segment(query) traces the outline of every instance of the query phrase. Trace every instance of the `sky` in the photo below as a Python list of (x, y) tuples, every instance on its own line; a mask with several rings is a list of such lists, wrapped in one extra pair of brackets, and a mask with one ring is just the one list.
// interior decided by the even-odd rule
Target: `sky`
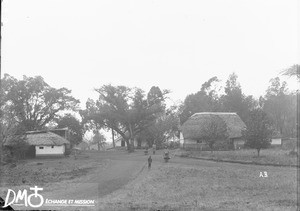
[[(183, 101), (187, 95), (199, 91), (203, 83), (216, 75), (224, 85), (230, 73), (236, 72), (244, 94), (257, 96), (264, 95), (270, 79), (279, 76), (281, 71), (299, 62), (300, 0), (184, 0), (111, 0), (107, 1), (93, 0), (82, 1), (74, 0), (3, 0), (2, 11), (2, 37), (1, 74), (7, 73), (19, 79), (24, 75), (29, 76), (41, 75), (48, 84), (56, 88), (65, 87), (72, 90), (72, 95), (80, 101), (83, 109), (87, 98), (97, 99), (97, 93), (93, 90), (105, 84), (124, 85), (131, 87), (139, 87), (148, 92), (153, 85), (172, 90), (170, 97), (174, 102)], [(297, 88), (296, 79), (283, 78), (292, 90)]]

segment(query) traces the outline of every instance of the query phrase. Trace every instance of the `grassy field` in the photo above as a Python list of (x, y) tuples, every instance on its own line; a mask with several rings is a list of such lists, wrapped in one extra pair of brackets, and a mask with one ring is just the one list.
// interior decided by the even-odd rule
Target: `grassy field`
[[(40, 185), (50, 191), (48, 197), (52, 194), (55, 199), (59, 195), (73, 199), (85, 197), (89, 199), (93, 196), (97, 201), (97, 210), (185, 210), (296, 210), (297, 198), (296, 194), (297, 180), (297, 168), (289, 167), (279, 167), (237, 164), (231, 163), (206, 161), (202, 160), (182, 158), (173, 155), (179, 150), (171, 151), (171, 162), (165, 163), (162, 156), (163, 151), (159, 150), (153, 156), (152, 167), (149, 171), (145, 165), (148, 157), (141, 151), (129, 154), (127, 152), (87, 153), (75, 160), (73, 157), (57, 159), (35, 159), (23, 161), (14, 167), (7, 165), (1, 169), (1, 186), (19, 185), (23, 186), (31, 184)], [(243, 152), (251, 159), (254, 155), (252, 150)], [(260, 177), (260, 172), (267, 172), (268, 177)], [(58, 185), (51, 188), (46, 185), (57, 183)], [(113, 188), (117, 181), (121, 184)], [(139, 172), (132, 176), (133, 171)], [(264, 156), (267, 149), (261, 153)], [(91, 194), (92, 188), (96, 190)], [(6, 195), (4, 191), (1, 195)], [(56, 192), (51, 193), (52, 189)], [(241, 153), (243, 151), (234, 151)]]
[(215, 151), (212, 153), (209, 151), (184, 151), (184, 150), (180, 152), (183, 156), (202, 157), (209, 158), (213, 158), (222, 160), (223, 159), (237, 161), (250, 161), (263, 164), (269, 164), (292, 165), (297, 165), (297, 156), (295, 156), (289, 155), (290, 150), (285, 150), (278, 148), (272, 148), (268, 149), (264, 149), (260, 151), (260, 155), (258, 158), (257, 153), (257, 151), (253, 149), (246, 149), (231, 151)]
[[(212, 162), (187, 159), (176, 157), (174, 162), (168, 164), (158, 163), (149, 172), (146, 168), (142, 174), (135, 180), (127, 185), (122, 189), (100, 200), (102, 210), (155, 210), (159, 209), (182, 210), (282, 210), (296, 210), (296, 168), (262, 167), (237, 164), (223, 163), (216, 163)], [(268, 178), (262, 178), (259, 177), (259, 171), (268, 171)], [(204, 162), (209, 164), (199, 164)]]

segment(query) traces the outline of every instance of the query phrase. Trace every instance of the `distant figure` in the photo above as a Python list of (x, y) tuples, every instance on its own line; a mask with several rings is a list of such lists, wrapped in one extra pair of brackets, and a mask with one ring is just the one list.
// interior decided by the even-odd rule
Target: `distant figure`
[(149, 156), (148, 161), (148, 169), (152, 168), (151, 167), (152, 160), (151, 156)]
[(156, 145), (154, 143), (152, 146), (153, 154), (155, 154), (156, 149)]

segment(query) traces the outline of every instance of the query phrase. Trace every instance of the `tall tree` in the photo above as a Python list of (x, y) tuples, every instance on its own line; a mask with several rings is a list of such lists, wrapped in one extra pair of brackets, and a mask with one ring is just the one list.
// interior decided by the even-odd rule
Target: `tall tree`
[(2, 80), (2, 86), (4, 86), (4, 92), (8, 108), (14, 115), (17, 122), (24, 125), (26, 128), (26, 130), (36, 130), (44, 128), (47, 124), (54, 120), (58, 116), (59, 112), (66, 110), (74, 110), (78, 104), (80, 100), (77, 100), (70, 95), (71, 91), (65, 88), (56, 89), (48, 85), (41, 76), (32, 77), (28, 77), (24, 76), (22, 80), (18, 80), (11, 76), (7, 74), (5, 74)]
[(97, 131), (94, 131), (94, 135), (92, 141), (93, 144), (97, 144), (98, 150), (99, 152), (106, 144), (106, 140), (105, 136), (101, 133), (100, 134), (99, 130), (95, 130)]
[(175, 109), (177, 108), (173, 107), (169, 109), (164, 113), (160, 114), (152, 124), (146, 128), (143, 132), (139, 134), (140, 139), (139, 140), (141, 141), (146, 140), (148, 146), (152, 146), (154, 143), (159, 148), (161, 148), (164, 142), (173, 137), (178, 133), (179, 129), (179, 119), (178, 114)]
[[(7, 92), (8, 86), (12, 83), (8, 83), (8, 81), (4, 81), (0, 87), (0, 151), (1, 161), (5, 162), (10, 160), (13, 157), (18, 159), (23, 158), (28, 148), (28, 144), (25, 141), (25, 134), (26, 130), (23, 125), (18, 122), (16, 117), (11, 107), (7, 97)], [(7, 151), (3, 146), (7, 144), (11, 145), (10, 146), (11, 151)]]
[(222, 110), (228, 112), (236, 112), (244, 122), (248, 117), (249, 112), (256, 107), (257, 103), (253, 97), (252, 96), (248, 96), (246, 97), (243, 93), (240, 85), (238, 81), (237, 80), (238, 76), (234, 73), (232, 73), (226, 82), (225, 91), (225, 95), (222, 96), (221, 99), (223, 107)]
[[(15, 121), (13, 117), (7, 119), (1, 118), (0, 119), (0, 151), (1, 161), (8, 161), (11, 157), (11, 156), (18, 159), (20, 158), (24, 158), (27, 150), (29, 146), (25, 141), (25, 132), (26, 132), (23, 126)], [(5, 153), (8, 152), (2, 147), (5, 145), (9, 145), (10, 151), (9, 153)]]
[[(299, 138), (300, 132), (300, 118), (299, 120), (300, 112), (300, 92), (299, 87), (295, 94), (296, 102), (296, 113), (295, 113), (297, 117), (296, 121), (289, 121), (293, 123), (297, 122), (296, 123), (296, 127), (295, 125), (297, 135)], [(298, 64), (294, 64), (296, 65), (293, 65), (287, 69), (282, 71), (282, 74), (288, 76), (292, 77), (296, 77), (298, 80), (299, 83), (300, 81), (300, 65)], [(295, 134), (292, 134), (292, 136), (295, 136)], [(293, 104), (295, 104), (294, 102)], [(294, 108), (293, 110), (295, 110)]]
[(149, 105), (152, 105), (162, 103), (160, 102), (164, 101), (164, 97), (162, 92), (159, 87), (155, 86), (152, 86), (150, 90), (147, 95), (147, 100)]
[(57, 121), (57, 128), (63, 128), (68, 127), (70, 134), (69, 141), (70, 139), (71, 145), (75, 145), (79, 144), (82, 140), (83, 134), (83, 129), (81, 124), (79, 120), (70, 114), (67, 114), (61, 118)]
[(119, 86), (105, 85), (100, 88), (95, 90), (99, 93), (99, 98), (95, 104), (84, 112), (86, 117), (84, 118), (90, 121), (102, 127), (106, 127), (112, 129), (120, 135), (125, 141), (129, 150), (132, 151), (134, 146), (133, 147), (134, 139), (137, 134), (144, 130), (156, 117), (156, 113), (162, 112), (163, 108), (161, 104), (157, 104), (149, 105), (145, 96), (144, 92), (140, 89), (136, 88), (130, 88), (123, 86)]
[(261, 109), (259, 108), (260, 109), (255, 109), (251, 111), (246, 123), (247, 124), (247, 128), (246, 129), (242, 131), (242, 133), (246, 140), (245, 146), (252, 148), (257, 150), (258, 156), (260, 155), (260, 150), (266, 148), (270, 147), (271, 134), (272, 136), (273, 130), (272, 125), (270, 120), (266, 113)]
[(267, 90), (263, 100), (263, 110), (268, 113), (273, 121), (276, 130), (280, 132), (283, 136), (295, 136), (296, 130), (296, 93), (290, 93), (287, 88), (287, 84), (285, 81), (281, 82), (279, 76), (270, 80), (270, 84)]
[(217, 77), (213, 77), (206, 82), (202, 84), (201, 89), (201, 90), (194, 94), (191, 94), (186, 97), (184, 101), (183, 105), (181, 109), (182, 111), (180, 115), (180, 123), (182, 124), (191, 116), (195, 113), (200, 112), (208, 112), (219, 111), (220, 109), (219, 96), (218, 98), (216, 87), (212, 86), (220, 81), (218, 79)]
[(294, 64), (296, 65), (293, 65), (285, 70), (282, 71), (282, 74), (288, 76), (296, 76), (299, 82), (300, 80), (300, 65), (298, 64)]

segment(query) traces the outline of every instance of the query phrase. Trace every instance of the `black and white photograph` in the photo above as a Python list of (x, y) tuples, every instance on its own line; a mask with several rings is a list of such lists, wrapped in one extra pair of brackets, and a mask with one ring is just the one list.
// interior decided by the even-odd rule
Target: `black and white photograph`
[(300, 207), (300, 139), (300, 0), (63, 0), (1, 0), (1, 56), (0, 89), (0, 210), (135, 211), (206, 211), (212, 210), (229, 211), (298, 211)]

